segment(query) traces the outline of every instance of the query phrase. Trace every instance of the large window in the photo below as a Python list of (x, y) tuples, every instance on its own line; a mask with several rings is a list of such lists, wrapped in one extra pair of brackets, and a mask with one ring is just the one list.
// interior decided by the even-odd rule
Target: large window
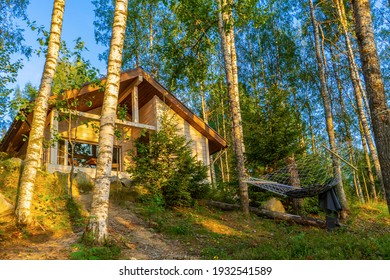
[[(98, 146), (90, 143), (73, 142), (73, 161), (74, 165), (79, 167), (96, 168), (98, 151)], [(72, 161), (71, 159), (72, 149), (72, 145), (67, 141), (60, 141), (58, 147), (59, 147), (58, 156), (58, 163), (62, 165), (71, 165)], [(120, 147), (114, 147), (113, 152), (113, 159), (112, 170), (120, 170), (120, 164), (121, 152)]]

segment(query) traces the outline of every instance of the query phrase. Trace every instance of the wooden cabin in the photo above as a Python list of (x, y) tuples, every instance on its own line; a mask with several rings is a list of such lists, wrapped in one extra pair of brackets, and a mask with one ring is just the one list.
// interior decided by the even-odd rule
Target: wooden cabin
[[(123, 173), (131, 162), (131, 158), (129, 154), (133, 149), (134, 140), (140, 137), (143, 130), (153, 133), (153, 131), (159, 130), (159, 119), (165, 111), (174, 119), (178, 127), (178, 133), (182, 133), (191, 143), (193, 155), (205, 165), (209, 167), (211, 155), (225, 148), (228, 144), (220, 135), (196, 115), (141, 68), (136, 68), (122, 73), (120, 81), (119, 103), (123, 108), (127, 108), (125, 118), (116, 121), (116, 128), (124, 136), (115, 140), (113, 155), (113, 174)], [(99, 121), (104, 93), (99, 86), (87, 84), (79, 90), (69, 91), (64, 94), (69, 102), (77, 98), (78, 107), (71, 111), (75, 117), (71, 121), (61, 118), (65, 114), (69, 114), (69, 111), (61, 111), (53, 107), (48, 112), (44, 137), (46, 143), (41, 161), (48, 172), (70, 172), (71, 166), (71, 160), (70, 153), (72, 144), (74, 153), (74, 164), (76, 171), (82, 171), (94, 178), (96, 165)], [(29, 124), (33, 118), (31, 113), (26, 121), (14, 120), (11, 126), (0, 144), (0, 150), (21, 158), (25, 156), (27, 145), (26, 137), (29, 133)]]

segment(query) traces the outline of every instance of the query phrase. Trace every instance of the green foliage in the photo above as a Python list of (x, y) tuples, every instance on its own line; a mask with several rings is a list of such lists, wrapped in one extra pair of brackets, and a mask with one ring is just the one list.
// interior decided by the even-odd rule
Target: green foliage
[(254, 110), (249, 110), (242, 114), (247, 124), (244, 128), (246, 133), (247, 155), (250, 165), (257, 166), (271, 165), (275, 168), (278, 162), (290, 155), (299, 152), (299, 130), (298, 120), (292, 107), (287, 101), (287, 97), (289, 93), (275, 87), (267, 93), (265, 97), (267, 100), (264, 105), (259, 108), (254, 107), (253, 103), (256, 100), (250, 99), (243, 99), (251, 104), (249, 106)]
[(23, 60), (20, 58), (15, 60), (15, 54), (21, 54), (27, 57), (31, 57), (31, 48), (25, 45), (24, 41), (23, 30), (20, 25), (21, 21), (27, 21), (27, 14), (26, 12), (29, 1), (25, 0), (9, 0), (5, 1), (0, 1), (0, 65), (0, 140), (1, 139), (3, 132), (9, 123), (9, 117), (8, 119), (10, 96), (13, 91), (9, 89), (9, 85), (15, 82), (18, 72), (23, 66)]
[(69, 219), (72, 226), (73, 231), (76, 232), (82, 230), (85, 224), (86, 218), (82, 213), (80, 207), (80, 205), (72, 198), (67, 197), (66, 206), (67, 211), (69, 214)]
[(203, 197), (207, 192), (208, 186), (205, 182), (207, 175), (207, 167), (204, 166), (192, 156), (191, 150), (185, 137), (177, 134), (177, 127), (173, 119), (166, 114), (160, 119), (161, 129), (153, 134), (144, 133), (135, 143), (136, 153), (133, 157), (135, 165), (128, 170), (132, 177), (136, 185), (140, 185), (147, 189), (149, 193), (152, 197), (162, 197), (166, 206), (189, 206), (193, 199)]
[(111, 244), (109, 244), (105, 246), (97, 246), (99, 247), (90, 246), (79, 243), (72, 245), (73, 251), (70, 257), (73, 260), (113, 260), (118, 259), (121, 252), (120, 248), (118, 246)]
[(237, 187), (238, 182), (217, 182), (216, 186), (210, 190), (208, 197), (213, 200), (228, 203), (238, 203), (239, 199), (239, 190)]
[(26, 121), (28, 116), (33, 110), (34, 105), (33, 101), (34, 101), (38, 94), (38, 89), (31, 84), (32, 83), (27, 83), (22, 91), (20, 88), (16, 87), (15, 91), (15, 95), (10, 104), (10, 117), (12, 118), (16, 118), (17, 120)]
[[(93, 67), (88, 60), (83, 57), (83, 52), (87, 50), (84, 43), (80, 37), (75, 40), (75, 46), (73, 52), (69, 49), (64, 41), (61, 42), (60, 57), (55, 76), (52, 90), (55, 95), (61, 96), (65, 90), (69, 90), (80, 89), (84, 84), (89, 83), (98, 83), (99, 72), (98, 69)], [(76, 102), (76, 103), (72, 104), (68, 104), (72, 107), (77, 106), (77, 101), (78, 100), (71, 100), (71, 102)], [(89, 105), (93, 101), (87, 100)]]
[(3, 152), (0, 152), (0, 161), (2, 161), (10, 157), (7, 153)]

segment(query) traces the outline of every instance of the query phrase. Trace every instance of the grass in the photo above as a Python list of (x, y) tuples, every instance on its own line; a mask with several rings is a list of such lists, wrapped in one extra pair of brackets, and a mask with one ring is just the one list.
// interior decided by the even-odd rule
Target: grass
[[(205, 206), (201, 202), (197, 203), (191, 208), (183, 208), (165, 209), (158, 198), (141, 203), (131, 203), (131, 210), (146, 220), (153, 229), (168, 238), (179, 241), (190, 253), (203, 259), (287, 259), (307, 260), (316, 259), (368, 259), (390, 260), (390, 217), (385, 203), (378, 203), (356, 204), (352, 205), (349, 219), (344, 227), (331, 232), (318, 228), (301, 226), (259, 218), (253, 214), (248, 221), (240, 212), (226, 212)], [(36, 185), (33, 210), (37, 225), (44, 230), (47, 235), (51, 234), (57, 237), (70, 232), (79, 232), (85, 223), (85, 215), (76, 202), (67, 198), (66, 190), (59, 178), (54, 175), (43, 172), (39, 172)], [(121, 253), (120, 248), (114, 244), (108, 244), (104, 246), (96, 246), (86, 243), (78, 243), (72, 246), (71, 259), (79, 260), (84, 259), (90, 260), (99, 259), (119, 259)], [(20, 168), (14, 161), (0, 162), (0, 192), (13, 202), (16, 197)], [(0, 241), (9, 239), (13, 241), (16, 229), (7, 227), (6, 223), (0, 222)], [(113, 192), (115, 202), (119, 204), (128, 205), (129, 197), (124, 195), (120, 190)], [(34, 237), (28, 229), (20, 232), (21, 238), (27, 238)]]
[[(68, 198), (66, 186), (61, 181), (59, 176), (41, 171), (39, 171), (36, 179), (33, 200), (31, 210), (34, 219), (32, 227), (24, 230), (33, 231), (39, 230), (52, 233), (54, 235), (61, 236), (68, 233), (74, 232), (76, 228), (83, 224), (85, 215), (81, 210), (78, 204), (72, 199)], [(0, 160), (0, 192), (15, 205), (18, 189), (18, 183), (22, 167), (20, 164), (21, 162), (14, 159)], [(14, 224), (12, 222), (0, 224), (0, 230), (7, 228), (8, 233)]]
[(203, 206), (198, 206), (194, 208), (163, 210), (157, 215), (152, 216), (147, 215), (148, 211), (144, 205), (139, 204), (137, 212), (152, 220), (151, 225), (159, 232), (186, 245), (190, 252), (204, 259), (265, 259), (288, 260), (333, 259), (357, 260), (361, 259), (365, 260), (372, 259), (386, 260), (390, 259), (390, 218), (387, 212), (387, 207), (384, 203), (353, 205), (350, 219), (349, 219), (346, 226), (332, 232), (322, 229), (277, 222), (256, 217), (251, 215), (249, 222), (240, 212), (223, 212)]
[(114, 244), (108, 244), (105, 246), (89, 246), (82, 243), (78, 243), (73, 245), (72, 246), (72, 250), (71, 257), (69, 257), (73, 260), (114, 260), (119, 258), (121, 251), (119, 247)]

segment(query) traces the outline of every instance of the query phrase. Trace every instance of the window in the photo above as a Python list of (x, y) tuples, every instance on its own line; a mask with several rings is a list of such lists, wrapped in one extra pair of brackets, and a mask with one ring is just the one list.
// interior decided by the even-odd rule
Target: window
[[(94, 144), (85, 143), (77, 142), (73, 142), (73, 161), (74, 165), (79, 167), (96, 168), (98, 151), (98, 146)], [(66, 165), (70, 166), (72, 161), (71, 162), (72, 145), (67, 141), (59, 141), (58, 164)], [(120, 147), (114, 147), (113, 152), (113, 159), (112, 170), (120, 170), (120, 165), (121, 151)]]

